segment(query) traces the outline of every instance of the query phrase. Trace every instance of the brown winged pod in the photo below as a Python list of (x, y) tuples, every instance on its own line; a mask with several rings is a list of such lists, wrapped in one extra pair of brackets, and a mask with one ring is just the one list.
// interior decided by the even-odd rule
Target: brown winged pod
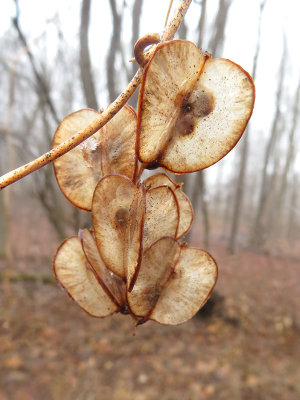
[[(91, 210), (92, 199), (95, 188), (98, 182), (101, 178), (109, 173), (116, 173), (124, 175), (133, 180), (136, 172), (137, 160), (135, 151), (136, 131), (136, 115), (134, 110), (130, 107), (126, 105), (99, 131), (78, 146), (61, 157), (54, 161), (55, 174), (59, 185), (63, 193), (70, 202), (77, 207), (87, 211)], [(54, 135), (53, 142), (53, 148), (83, 129), (99, 115), (97, 111), (90, 109), (82, 109), (67, 116), (59, 125)]]
[(99, 284), (98, 277), (85, 255), (80, 238), (74, 236), (67, 239), (61, 244), (57, 251), (54, 259), (53, 268), (56, 278), (61, 285), (65, 288), (70, 296), (87, 312), (91, 315), (97, 317), (105, 317), (115, 312), (119, 309), (119, 305), (116, 299), (114, 300), (107, 294), (108, 288), (103, 284)]
[(136, 324), (144, 323), (151, 319), (160, 323), (173, 325), (182, 323), (191, 318), (207, 300), (216, 282), (217, 276), (217, 265), (211, 256), (204, 251), (187, 247), (179, 244), (173, 237), (164, 237), (155, 242), (144, 252), (138, 275), (132, 290), (126, 288), (126, 281), (110, 271), (104, 263), (98, 250), (92, 233), (86, 230), (80, 232), (79, 237), (71, 237), (65, 240), (58, 249), (53, 262), (54, 273), (58, 281), (66, 290), (71, 297), (89, 314), (95, 317), (105, 317), (116, 312), (131, 314)]
[(96, 243), (102, 258), (109, 269), (115, 274), (126, 281), (129, 291), (133, 286), (140, 267), (143, 253), (153, 242), (167, 235), (175, 238), (178, 229), (179, 219), (178, 203), (172, 190), (167, 186), (160, 186), (146, 191), (143, 184), (134, 184), (126, 177), (119, 175), (107, 175), (99, 181), (94, 193), (92, 208), (93, 225)]
[[(79, 236), (70, 238), (64, 241), (57, 251), (54, 259), (53, 266), (56, 278), (74, 300), (91, 316), (104, 317), (116, 312), (131, 314), (136, 324), (144, 323), (150, 319), (166, 324), (179, 324), (191, 318), (206, 301), (217, 279), (217, 265), (211, 256), (199, 249), (188, 249), (185, 244), (179, 244), (176, 239), (178, 235), (180, 208), (175, 192), (181, 188), (162, 173), (147, 179), (144, 183), (134, 184), (125, 176), (111, 174), (102, 178), (95, 189), (92, 204), (93, 228), (92, 232), (86, 230), (80, 231)], [(192, 209), (188, 207), (189, 212), (185, 211), (192, 219)], [(182, 223), (188, 230), (190, 224)], [(183, 208), (187, 208), (185, 200)]]
[(160, 44), (149, 62), (144, 73), (140, 93), (138, 111), (138, 125), (137, 148), (140, 161), (148, 164), (150, 169), (161, 167), (176, 173), (188, 173), (204, 169), (220, 160), (235, 146), (245, 129), (253, 110), (255, 94), (254, 84), (249, 74), (238, 65), (229, 60), (220, 58), (212, 59), (209, 54), (204, 54), (191, 42), (179, 40)]
[(144, 184), (148, 190), (161, 186), (168, 186), (173, 192), (176, 198), (178, 206), (179, 218), (178, 229), (176, 235), (177, 240), (182, 237), (188, 233), (191, 228), (194, 216), (193, 211), (192, 205), (188, 197), (181, 191), (182, 184), (176, 183), (170, 179), (167, 175), (162, 173), (158, 173), (147, 178), (144, 182)]

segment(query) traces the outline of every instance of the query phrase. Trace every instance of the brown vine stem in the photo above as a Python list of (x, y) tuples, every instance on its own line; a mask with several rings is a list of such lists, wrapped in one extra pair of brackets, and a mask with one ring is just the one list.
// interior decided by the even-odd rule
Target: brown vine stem
[[(118, 97), (114, 102), (110, 104), (106, 110), (102, 113), (84, 129), (61, 144), (34, 160), (4, 175), (0, 179), (0, 190), (48, 164), (71, 150), (92, 135), (106, 124), (125, 104), (139, 85), (145, 68), (141, 66), (127, 87)], [(172, 40), (177, 31), (192, 0), (181, 0), (179, 5), (172, 19), (162, 35), (162, 41)], [(155, 49), (155, 45), (147, 55), (148, 61)]]

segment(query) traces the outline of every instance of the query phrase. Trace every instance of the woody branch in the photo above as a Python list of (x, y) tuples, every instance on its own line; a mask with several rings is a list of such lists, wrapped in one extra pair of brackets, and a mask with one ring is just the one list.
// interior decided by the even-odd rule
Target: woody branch
[[(0, 179), (0, 190), (17, 181), (55, 160), (74, 148), (104, 126), (126, 103), (135, 91), (139, 85), (144, 71), (145, 66), (141, 66), (127, 87), (117, 98), (114, 102), (110, 104), (106, 110), (102, 113), (84, 129), (61, 144), (34, 160), (4, 175)], [(179, 5), (173, 17), (162, 35), (161, 41), (171, 40), (174, 36), (180, 25), (191, 2), (191, 0), (181, 0)], [(146, 56), (148, 61), (155, 48), (155, 46)]]

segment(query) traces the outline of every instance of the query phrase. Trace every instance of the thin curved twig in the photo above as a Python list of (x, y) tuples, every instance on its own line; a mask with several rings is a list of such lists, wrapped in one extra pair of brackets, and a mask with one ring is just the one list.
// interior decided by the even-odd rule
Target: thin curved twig
[(148, 60), (149, 60), (146, 54), (144, 54), (144, 49), (151, 44), (156, 44), (160, 42), (160, 35), (156, 33), (152, 33), (154, 34), (148, 34), (139, 39), (136, 43), (134, 49), (134, 53), (136, 62), (141, 66), (145, 66), (146, 65)]
[[(110, 104), (106, 110), (81, 131), (56, 147), (34, 160), (4, 175), (0, 179), (0, 190), (48, 164), (71, 150), (92, 135), (101, 128), (123, 107), (139, 85), (144, 71), (144, 67), (140, 67), (139, 69), (127, 87), (118, 97), (114, 102)], [(188, 8), (192, 0), (181, 0), (173, 18), (164, 32), (162, 36), (162, 41), (171, 40), (174, 36), (181, 23)], [(148, 61), (155, 48), (154, 46), (153, 50), (147, 55)]]

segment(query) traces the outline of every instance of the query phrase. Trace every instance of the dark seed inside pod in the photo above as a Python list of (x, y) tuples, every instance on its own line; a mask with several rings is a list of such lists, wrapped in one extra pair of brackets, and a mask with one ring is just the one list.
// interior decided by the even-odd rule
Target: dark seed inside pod
[(213, 94), (209, 91), (203, 87), (197, 87), (190, 92), (180, 93), (177, 97), (175, 101), (175, 105), (180, 108), (180, 113), (177, 120), (175, 124), (176, 131), (183, 136), (189, 135), (193, 132), (198, 118), (202, 118), (206, 116), (212, 112), (215, 106), (215, 102)]
[(152, 170), (153, 170), (159, 167), (159, 160), (155, 160), (155, 161), (148, 163), (147, 164), (145, 168), (145, 169)]
[(129, 211), (127, 207), (120, 207), (117, 211), (115, 215), (115, 219), (118, 226), (122, 227), (126, 225), (128, 220), (129, 215)]
[(195, 124), (194, 121), (194, 117), (190, 114), (188, 114), (183, 116), (177, 120), (175, 126), (177, 131), (183, 136), (191, 134), (193, 132)]
[(201, 88), (197, 88), (199, 89), (193, 91), (190, 96), (189, 101), (192, 105), (192, 108), (194, 116), (202, 118), (206, 116), (212, 112), (214, 108), (215, 104), (215, 100), (213, 94), (209, 91), (207, 89)]

